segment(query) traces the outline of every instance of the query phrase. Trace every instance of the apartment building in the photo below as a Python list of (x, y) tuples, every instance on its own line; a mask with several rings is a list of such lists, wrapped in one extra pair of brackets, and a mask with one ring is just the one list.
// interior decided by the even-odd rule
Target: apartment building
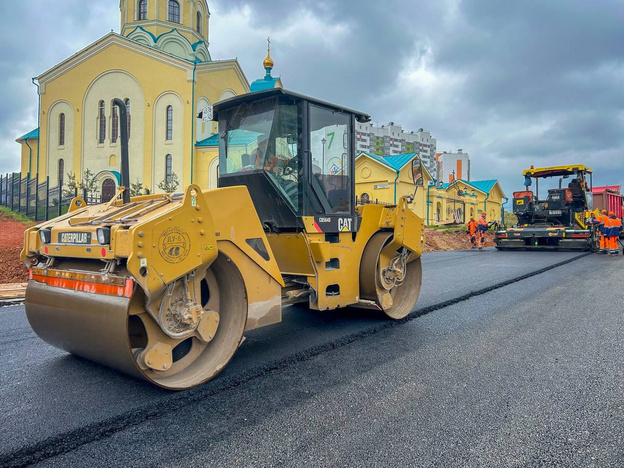
[(433, 172), (439, 184), (447, 183), (451, 183), (455, 180), (460, 179), (467, 181), (471, 181), (470, 168), (470, 155), (459, 148), (456, 153), (449, 152), (437, 153), (435, 156), (435, 171)]
[(420, 128), (416, 131), (406, 131), (400, 126), (391, 121), (388, 125), (375, 126), (370, 123), (356, 123), (356, 152), (366, 152), (380, 156), (389, 156), (408, 153), (417, 153), (430, 172), (435, 173), (435, 169), (436, 139), (431, 136), (430, 132)]

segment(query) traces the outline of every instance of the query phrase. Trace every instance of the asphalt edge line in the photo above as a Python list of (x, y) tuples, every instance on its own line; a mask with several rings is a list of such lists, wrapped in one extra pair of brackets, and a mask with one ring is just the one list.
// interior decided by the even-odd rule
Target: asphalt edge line
[(164, 401), (160, 400), (95, 423), (57, 435), (31, 445), (0, 455), (0, 467), (15, 468), (35, 464), (68, 453), (88, 444), (108, 437), (128, 428), (159, 417), (204, 399), (232, 389), (270, 373), (310, 359), (319, 355), (345, 346), (381, 332), (404, 324), (427, 314), (490, 292), (520, 281), (533, 277), (588, 256), (592, 252), (587, 252), (580, 255), (526, 274), (463, 295), (453, 299), (415, 310), (403, 319), (382, 322), (372, 327), (301, 351), (264, 365), (252, 368), (233, 376), (221, 380), (218, 386), (209, 388), (205, 386), (196, 387), (187, 391), (174, 393)]

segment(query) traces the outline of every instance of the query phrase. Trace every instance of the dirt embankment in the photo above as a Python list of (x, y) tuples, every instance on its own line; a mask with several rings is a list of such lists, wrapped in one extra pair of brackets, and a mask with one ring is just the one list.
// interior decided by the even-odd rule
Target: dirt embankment
[(27, 281), (28, 275), (27, 270), (20, 260), (19, 256), (23, 246), (24, 230), (32, 225), (16, 221), (12, 218), (0, 212), (0, 284), (5, 283), (17, 283)]
[[(471, 249), (471, 245), (469, 237), (464, 230), (439, 230), (431, 228), (426, 228), (425, 231), (426, 242), (424, 252)], [(492, 231), (486, 232), (485, 247), (495, 247), (494, 236)]]

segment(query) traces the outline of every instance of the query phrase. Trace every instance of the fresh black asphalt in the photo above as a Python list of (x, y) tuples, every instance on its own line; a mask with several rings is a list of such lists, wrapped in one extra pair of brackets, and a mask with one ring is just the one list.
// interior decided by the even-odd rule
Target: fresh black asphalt
[[(8, 329), (0, 340), (7, 364), (0, 373), (3, 438), (1, 449), (6, 463), (13, 454), (15, 462), (40, 460), (46, 464), (81, 466), (87, 461), (98, 466), (171, 464), (228, 466), (233, 465), (333, 465), (373, 464), (393, 466), (399, 463), (446, 466), (468, 464), (518, 465), (561, 460), (588, 460), (555, 445), (543, 454), (539, 428), (532, 428), (535, 440), (499, 436), (500, 447), (486, 436), (501, 425), (497, 418), (510, 417), (509, 405), (520, 412), (511, 414), (515, 429), (537, 423), (527, 399), (548, 406), (529, 386), (529, 381), (549, 395), (556, 380), (541, 369), (540, 359), (551, 359), (552, 344), (564, 323), (566, 332), (576, 335), (577, 357), (597, 346), (576, 328), (577, 320), (556, 320), (568, 312), (569, 302), (594, 309), (594, 296), (602, 299), (604, 280), (590, 281), (606, 268), (619, 272), (619, 259), (590, 256), (468, 300), (469, 294), (579, 256), (573, 253), (509, 252), (486, 251), (425, 254), (423, 292), (417, 308), (421, 311), (460, 297), (466, 300), (396, 326), (380, 327), (378, 319), (347, 314), (314, 313), (291, 307), (282, 324), (252, 332), (224, 374), (199, 390), (172, 394), (67, 355), (44, 344), (30, 332), (21, 308), (3, 308), (0, 312)], [(621, 368), (620, 349), (610, 346), (613, 353), (602, 367)], [(597, 368), (570, 366), (587, 387), (585, 396), (594, 392), (583, 372)], [(558, 409), (549, 413), (555, 420), (576, 417), (587, 420), (587, 410), (575, 416)], [(617, 443), (611, 442), (601, 461), (607, 462), (620, 453)], [(605, 386), (603, 397), (622, 398), (622, 389)], [(65, 454), (45, 445), (52, 439), (71, 448)], [(72, 436), (93, 431), (94, 437), (72, 445)], [(564, 406), (572, 403), (571, 396), (562, 392), (557, 401)], [(576, 395), (574, 411), (590, 403)], [(577, 309), (574, 317), (599, 325)], [(549, 302), (538, 298), (549, 294), (557, 299)], [(500, 393), (514, 389), (508, 400)], [(465, 441), (456, 433), (467, 430)], [(357, 337), (343, 344), (341, 337)], [(547, 324), (540, 318), (553, 315)]]

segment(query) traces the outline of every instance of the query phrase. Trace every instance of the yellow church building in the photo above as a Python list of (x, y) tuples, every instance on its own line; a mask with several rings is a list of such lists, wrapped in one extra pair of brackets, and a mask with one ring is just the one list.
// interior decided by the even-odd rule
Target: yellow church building
[[(16, 140), (21, 146), (21, 178), (33, 182), (19, 185), (18, 206), (33, 205), (32, 195), (37, 185), (49, 178), (48, 190), (67, 185), (69, 175), (74, 174), (79, 182), (88, 169), (95, 176), (96, 190), (105, 202), (113, 196), (121, 181), (121, 165), (120, 122), (118, 108), (112, 104), (115, 97), (123, 100), (127, 107), (131, 183), (140, 182), (148, 192), (162, 192), (159, 185), (177, 175), (181, 189), (193, 182), (204, 188), (216, 188), (218, 177), (218, 137), (215, 123), (204, 118), (213, 103), (239, 94), (283, 86), (281, 80), (270, 75), (274, 64), (269, 53), (263, 64), (266, 74), (250, 85), (237, 60), (213, 60), (209, 51), (210, 12), (206, 0), (120, 0), (121, 28), (119, 34), (111, 32), (35, 78), (39, 97), (39, 127)], [(411, 177), (411, 162), (418, 157), (417, 153), (383, 157), (361, 152), (356, 159), (356, 195), (360, 201), (395, 203), (402, 195), (414, 195), (413, 209), (428, 225), (464, 223), (468, 217), (486, 211), (489, 220), (500, 219), (504, 194), (497, 181), (455, 181), (440, 186), (424, 168), (424, 186), (415, 190)]]
[(477, 217), (485, 210), (489, 221), (501, 221), (503, 201), (506, 197), (497, 180), (468, 181), (457, 179), (450, 183), (436, 184), (434, 178), (423, 165), (423, 186), (416, 188), (412, 180), (412, 161), (419, 158), (418, 153), (408, 153), (383, 157), (365, 152), (357, 154), (355, 167), (356, 179), (356, 194), (359, 203), (375, 202), (393, 204), (402, 196), (410, 195), (415, 198), (410, 206), (413, 211), (424, 220), (426, 225), (465, 224), (471, 215)]
[[(39, 128), (17, 139), (22, 146), (21, 176), (43, 180), (49, 177), (51, 187), (55, 187), (72, 172), (80, 180), (87, 168), (96, 176), (98, 189), (105, 200), (112, 196), (120, 182), (120, 126), (118, 110), (112, 103), (116, 97), (126, 102), (129, 117), (128, 126), (131, 183), (139, 181), (151, 192), (159, 192), (158, 184), (177, 174), (181, 188), (194, 182), (205, 188), (216, 187), (218, 167), (214, 152), (199, 144), (215, 133), (214, 123), (198, 117), (201, 111), (220, 100), (250, 91), (250, 85), (237, 60), (213, 60), (209, 51), (210, 12), (206, 0), (120, 0), (121, 34), (110, 33), (35, 78), (40, 100)], [(269, 68), (266, 80), (259, 80), (275, 86), (281, 85), (280, 81), (271, 77)]]

